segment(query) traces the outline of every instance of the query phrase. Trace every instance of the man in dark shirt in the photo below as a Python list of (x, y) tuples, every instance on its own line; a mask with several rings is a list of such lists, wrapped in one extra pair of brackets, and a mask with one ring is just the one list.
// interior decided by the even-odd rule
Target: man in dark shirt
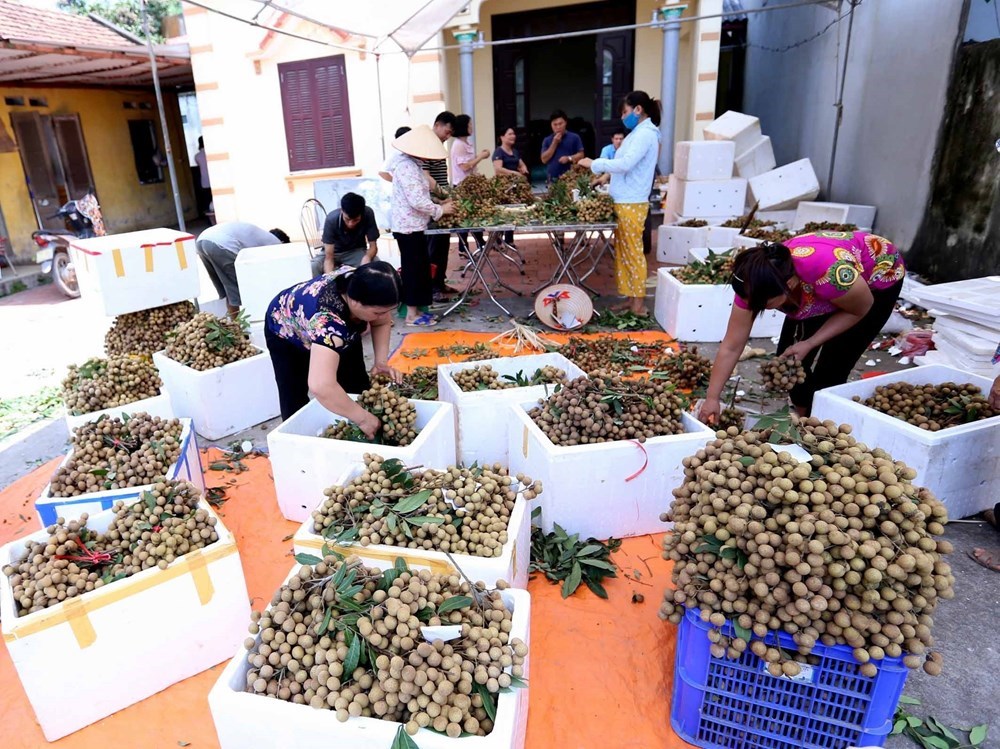
[(325, 251), (322, 269), (322, 273), (330, 273), (337, 267), (344, 265), (358, 267), (377, 259), (377, 243), (380, 233), (373, 210), (367, 206), (363, 196), (349, 192), (342, 197), (340, 208), (329, 213), (325, 221), (322, 238)]
[(547, 165), (547, 175), (550, 183), (555, 181), (578, 161), (584, 157), (584, 147), (581, 139), (577, 134), (567, 131), (568, 117), (562, 110), (556, 110), (550, 117), (550, 125), (553, 133), (543, 140), (541, 154), (541, 162)]
[[(428, 236), (428, 250), (432, 267), (432, 280), (434, 295), (439, 298), (444, 295), (457, 293), (457, 290), (447, 286), (446, 277), (451, 237), (449, 234)], [(446, 191), (449, 187), (447, 159), (436, 159), (423, 161), (423, 168), (433, 178), (439, 189)], [(436, 117), (432, 128), (443, 144), (451, 137), (455, 121), (455, 115), (449, 111), (443, 111)]]

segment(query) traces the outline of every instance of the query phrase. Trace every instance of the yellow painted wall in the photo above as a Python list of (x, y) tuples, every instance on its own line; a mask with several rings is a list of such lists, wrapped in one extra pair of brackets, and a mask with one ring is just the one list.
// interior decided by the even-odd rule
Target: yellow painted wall
[[(10, 115), (17, 111), (33, 111), (47, 115), (78, 114), (97, 192), (108, 231), (114, 233), (164, 226), (176, 226), (176, 216), (169, 177), (165, 166), (163, 183), (141, 185), (135, 170), (128, 123), (129, 119), (153, 119), (159, 132), (159, 119), (153, 93), (104, 89), (83, 89), (0, 87), (0, 116), (13, 134)], [(15, 255), (30, 257), (34, 250), (30, 235), (38, 226), (28, 193), (20, 155), (14, 152), (0, 154), (0, 200)], [(192, 177), (187, 157), (180, 118), (175, 96), (164, 94), (182, 204), (187, 218), (196, 216)], [(3, 96), (45, 97), (48, 107), (14, 107), (4, 103)], [(152, 109), (124, 109), (124, 102), (149, 102)]]

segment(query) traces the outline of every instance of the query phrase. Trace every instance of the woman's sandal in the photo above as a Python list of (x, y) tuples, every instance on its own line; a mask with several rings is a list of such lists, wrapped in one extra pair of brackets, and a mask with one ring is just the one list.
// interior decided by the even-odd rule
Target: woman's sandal
[(988, 548), (976, 548), (968, 552), (968, 556), (974, 561), (980, 565), (993, 571), (1000, 572), (1000, 548), (986, 549)]
[(412, 321), (408, 321), (404, 324), (408, 327), (429, 327), (437, 325), (439, 321), (435, 316), (428, 313), (424, 313)]

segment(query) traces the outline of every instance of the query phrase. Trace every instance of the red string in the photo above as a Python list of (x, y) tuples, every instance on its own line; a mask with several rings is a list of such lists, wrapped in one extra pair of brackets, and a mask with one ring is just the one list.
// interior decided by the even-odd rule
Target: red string
[(634, 440), (629, 440), (643, 452), (644, 460), (642, 467), (635, 473), (625, 479), (626, 483), (631, 481), (640, 476), (645, 471), (648, 466), (649, 459), (648, 458), (648, 454), (641, 442)]

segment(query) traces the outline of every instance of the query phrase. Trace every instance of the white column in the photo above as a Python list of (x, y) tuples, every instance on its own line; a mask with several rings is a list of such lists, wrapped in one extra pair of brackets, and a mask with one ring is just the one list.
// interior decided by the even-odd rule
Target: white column
[(658, 164), (661, 174), (665, 176), (672, 172), (673, 162), (677, 86), (680, 27), (679, 19), (687, 5), (666, 5), (654, 12), (663, 32), (662, 73), (660, 99), (662, 108), (660, 129), (661, 137), (661, 144)]
[(478, 37), (476, 30), (470, 27), (463, 27), (453, 33), (460, 46), (459, 51), (462, 113), (474, 116), (475, 101), (474, 96), (474, 82), (473, 59), (474, 44)]

